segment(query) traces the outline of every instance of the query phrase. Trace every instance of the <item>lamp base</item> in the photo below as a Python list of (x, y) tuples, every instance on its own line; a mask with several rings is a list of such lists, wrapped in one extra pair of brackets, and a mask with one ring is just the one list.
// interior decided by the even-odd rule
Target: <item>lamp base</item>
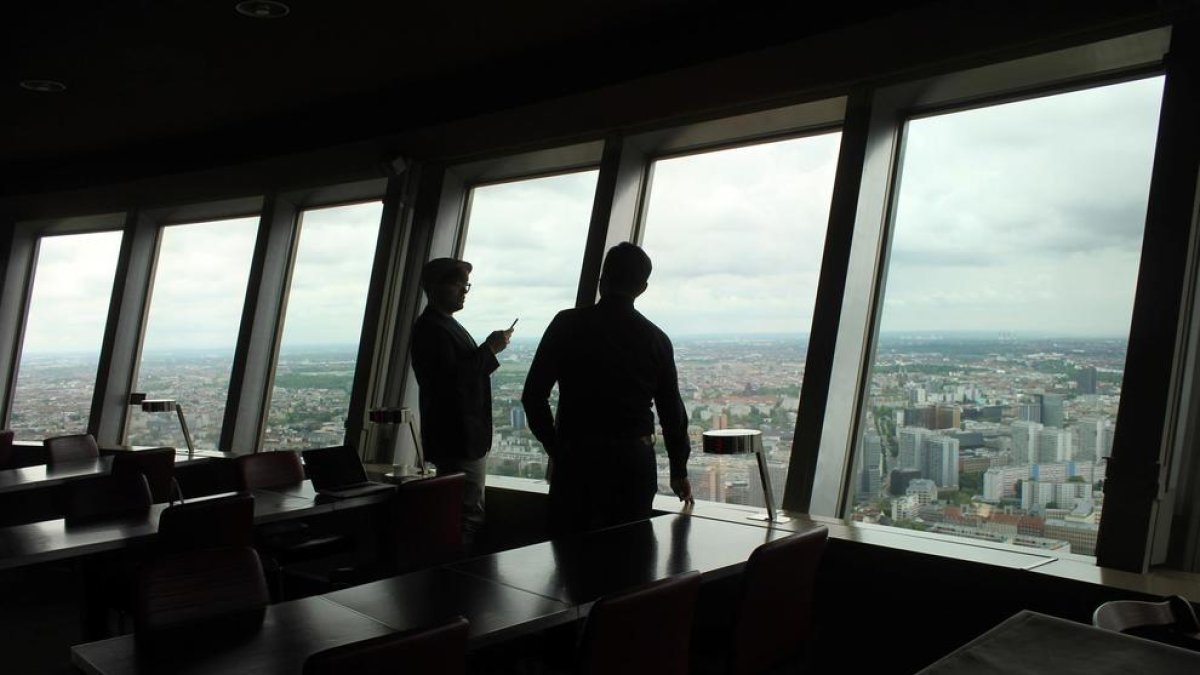
[(776, 515), (773, 520), (768, 512), (763, 512), (747, 516), (747, 519), (766, 522), (772, 522), (778, 524), (789, 523), (793, 518), (780, 514)]

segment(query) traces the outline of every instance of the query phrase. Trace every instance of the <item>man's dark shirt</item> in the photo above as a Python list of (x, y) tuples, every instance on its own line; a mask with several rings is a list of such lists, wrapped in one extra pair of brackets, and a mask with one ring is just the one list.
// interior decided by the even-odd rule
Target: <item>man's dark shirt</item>
[(420, 388), (421, 436), (426, 458), (435, 463), (440, 459), (449, 460), (480, 459), (490, 450), (492, 439), (492, 420), (490, 375), (499, 365), (495, 355), (486, 345), (478, 346), (464, 328), (451, 316), (427, 306), (414, 325), (412, 356), (414, 373)]
[[(656, 406), (670, 462), (672, 478), (687, 478), (686, 464), (690, 451), (686, 415), (680, 395), (672, 345), (667, 335), (634, 308), (632, 299), (606, 295), (593, 307), (564, 310), (555, 317), (543, 336), (525, 383), (522, 401), (530, 429), (552, 457), (559, 441), (645, 437), (654, 434), (652, 403)], [(556, 381), (560, 387), (556, 421), (549, 404), (550, 392)]]

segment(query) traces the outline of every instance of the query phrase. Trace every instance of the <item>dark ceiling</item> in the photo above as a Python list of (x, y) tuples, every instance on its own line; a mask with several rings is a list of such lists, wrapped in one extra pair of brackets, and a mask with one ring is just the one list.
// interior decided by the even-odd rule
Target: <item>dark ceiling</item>
[[(283, 19), (255, 20), (237, 14), (234, 0), (98, 0), (86, 3), (22, 3), (4, 16), (6, 35), (0, 101), (6, 132), (0, 154), (0, 194), (18, 194), (85, 185), (98, 175), (110, 180), (221, 165), (378, 136), (583, 90), (788, 41), (878, 17), (925, 2), (847, 4), (817, 8), (802, 2), (635, 0), (475, 2), (287, 0), (292, 12)], [(51, 79), (66, 83), (67, 91), (55, 94), (26, 91), (17, 85), (24, 79)]]

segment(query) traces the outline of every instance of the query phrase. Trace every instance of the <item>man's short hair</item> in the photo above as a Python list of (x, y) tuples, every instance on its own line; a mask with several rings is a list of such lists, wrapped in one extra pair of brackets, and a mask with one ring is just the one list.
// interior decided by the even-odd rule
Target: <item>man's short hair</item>
[(439, 258), (428, 261), (422, 268), (421, 283), (422, 288), (428, 291), (430, 287), (444, 282), (465, 279), (472, 270), (472, 265), (466, 261), (450, 258)]
[(601, 278), (603, 282), (602, 288), (614, 293), (636, 297), (645, 288), (652, 270), (651, 258), (640, 247), (628, 242), (623, 242), (609, 249), (603, 264)]

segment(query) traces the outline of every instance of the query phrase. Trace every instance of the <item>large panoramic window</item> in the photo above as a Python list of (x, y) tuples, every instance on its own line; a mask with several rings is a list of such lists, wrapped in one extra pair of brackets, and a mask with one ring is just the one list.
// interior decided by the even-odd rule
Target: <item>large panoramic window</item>
[(266, 450), (311, 448), (343, 444), (345, 435), (345, 420), (352, 388), (363, 316), (382, 211), (380, 201), (306, 211), (302, 214), (299, 241), (293, 269), (263, 445)]
[(488, 470), (490, 474), (542, 478), (545, 473), (545, 458), (540, 444), (528, 429), (520, 399), (526, 375), (543, 332), (559, 310), (574, 307), (598, 172), (586, 171), (472, 188), (463, 259), (472, 264), (471, 289), (457, 318), (479, 343), (492, 331), (505, 329), (519, 318), (510, 346), (499, 355), (500, 367), (492, 374), (494, 431), (492, 452), (488, 455)]
[[(231, 376), (232, 359), (239, 329), (258, 223), (257, 217), (163, 227), (135, 390), (152, 399), (175, 399), (182, 405), (197, 448), (217, 448)], [(147, 413), (135, 408), (130, 411), (127, 437), (129, 444), (186, 446), (176, 415)]]
[(39, 440), (48, 436), (86, 432), (122, 233), (115, 231), (42, 237), (39, 243), (38, 254), (10, 420), (10, 425), (18, 439)]
[(1104, 500), (1103, 481), (1117, 416), (1141, 246), (1162, 86), (1161, 77), (908, 120), (877, 343), (859, 431), (852, 518), (996, 542), (1093, 555)]
[[(688, 472), (696, 499), (765, 506), (764, 492), (755, 460), (738, 457), (704, 456), (701, 451), (702, 431), (743, 427), (761, 431), (776, 503), (780, 504), (792, 444), (841, 133), (818, 135), (655, 161), (642, 244), (654, 263), (648, 289), (637, 302), (638, 309), (672, 338), (693, 449)], [(660, 434), (659, 492), (669, 493), (669, 469)]]

